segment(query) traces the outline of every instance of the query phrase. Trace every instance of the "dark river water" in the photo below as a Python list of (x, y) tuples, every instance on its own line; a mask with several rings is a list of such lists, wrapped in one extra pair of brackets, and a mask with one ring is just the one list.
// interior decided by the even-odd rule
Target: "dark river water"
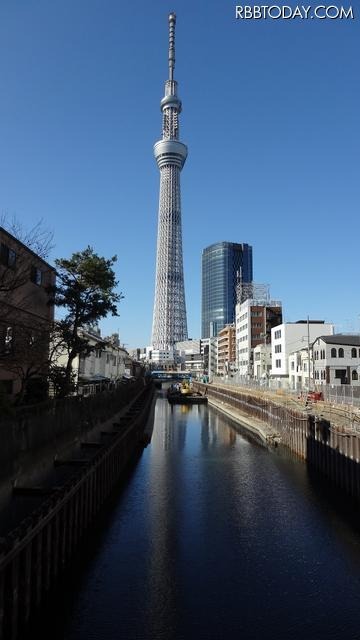
[(84, 547), (81, 564), (71, 578), (37, 636), (78, 640), (153, 639), (176, 640), (207, 639), (282, 640), (360, 639), (360, 536), (356, 507), (340, 497), (334, 497), (324, 481), (311, 477), (305, 464), (278, 452), (270, 451), (236, 431), (227, 419), (204, 406), (171, 406), (160, 396), (156, 406), (154, 433), (150, 444), (130, 471), (123, 488)]

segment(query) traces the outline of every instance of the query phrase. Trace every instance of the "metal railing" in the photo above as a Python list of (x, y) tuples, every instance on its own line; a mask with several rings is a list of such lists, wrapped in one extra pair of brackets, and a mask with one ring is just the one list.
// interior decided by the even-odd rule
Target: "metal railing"
[[(308, 391), (307, 387), (292, 389), (288, 380), (261, 379), (263, 380), (252, 379), (234, 374), (233, 376), (223, 377), (214, 377), (211, 381), (215, 384), (220, 383), (234, 386), (235, 387), (244, 387), (252, 389), (265, 390), (282, 390), (286, 393), (293, 395), (306, 394)], [(325, 401), (335, 404), (350, 405), (360, 408), (360, 386), (348, 385), (337, 385), (323, 384), (321, 385), (313, 385), (312, 390), (322, 392)]]

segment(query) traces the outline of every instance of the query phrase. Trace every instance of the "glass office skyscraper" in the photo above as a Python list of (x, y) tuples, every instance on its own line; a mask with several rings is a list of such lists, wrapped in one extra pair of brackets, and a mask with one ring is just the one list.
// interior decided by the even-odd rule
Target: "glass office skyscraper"
[(219, 242), (204, 249), (202, 255), (202, 319), (201, 338), (208, 338), (216, 335), (225, 325), (235, 321), (236, 291), (236, 285), (240, 276), (243, 282), (252, 282), (253, 277), (252, 260), (252, 246), (243, 243)]

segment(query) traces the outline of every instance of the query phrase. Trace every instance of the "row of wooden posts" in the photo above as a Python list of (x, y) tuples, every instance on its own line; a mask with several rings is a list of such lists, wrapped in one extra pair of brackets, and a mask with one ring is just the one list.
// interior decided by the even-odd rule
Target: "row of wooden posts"
[(26, 627), (33, 614), (53, 586), (73, 555), (81, 540), (98, 513), (100, 508), (110, 493), (132, 455), (139, 446), (143, 446), (143, 432), (152, 406), (154, 391), (151, 383), (144, 388), (129, 409), (118, 422), (113, 424), (113, 429), (102, 433), (101, 441), (93, 449), (94, 455), (88, 460), (74, 460), (62, 461), (62, 464), (73, 465), (76, 471), (70, 481), (59, 490), (55, 490), (45, 502), (4, 539), (0, 539), (0, 638), (6, 640), (16, 640)]

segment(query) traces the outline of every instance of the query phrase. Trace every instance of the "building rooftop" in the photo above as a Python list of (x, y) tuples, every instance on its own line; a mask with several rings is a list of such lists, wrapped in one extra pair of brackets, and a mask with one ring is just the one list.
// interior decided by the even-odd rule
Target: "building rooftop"
[(328, 344), (335, 344), (353, 346), (360, 346), (360, 334), (355, 335), (339, 334), (335, 335), (329, 335), (321, 336), (317, 338), (322, 340)]
[(16, 243), (18, 245), (26, 252), (30, 254), (40, 261), (45, 265), (51, 270), (55, 272), (57, 270), (53, 266), (48, 263), (44, 258), (40, 256), (33, 250), (5, 229), (4, 227), (0, 226), (0, 233), (6, 237), (12, 242)]

